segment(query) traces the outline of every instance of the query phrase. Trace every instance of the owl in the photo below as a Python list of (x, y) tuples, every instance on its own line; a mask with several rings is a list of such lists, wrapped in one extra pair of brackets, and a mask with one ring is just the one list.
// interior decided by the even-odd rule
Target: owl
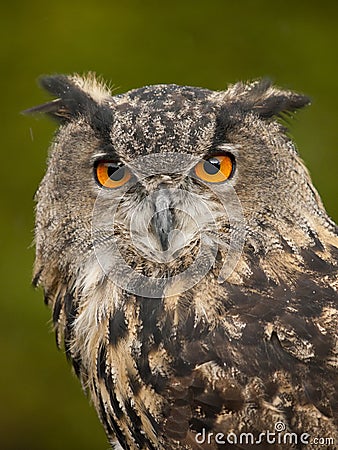
[(338, 243), (337, 227), (328, 216), (287, 131), (285, 119), (309, 103), (308, 97), (272, 86), (268, 80), (231, 84), (224, 92), (173, 84), (148, 86), (115, 95), (92, 74), (85, 76), (45, 76), (40, 83), (55, 99), (27, 111), (31, 113), (45, 113), (58, 121), (59, 127), (51, 146), (46, 173), (36, 194), (35, 259), (33, 285), (43, 287), (46, 303), (51, 307), (56, 338), (97, 411), (113, 449), (235, 449), (260, 448), (265, 449), (338, 448), (338, 396), (337, 391), (338, 341), (337, 337)]

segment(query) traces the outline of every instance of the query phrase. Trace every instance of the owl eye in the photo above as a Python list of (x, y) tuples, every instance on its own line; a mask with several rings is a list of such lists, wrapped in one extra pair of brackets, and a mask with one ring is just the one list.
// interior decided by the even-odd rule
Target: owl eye
[(117, 188), (122, 186), (130, 180), (131, 174), (128, 168), (120, 162), (112, 161), (99, 161), (95, 166), (95, 173), (97, 181), (100, 185), (106, 188), (112, 189)]
[(200, 161), (195, 167), (195, 173), (197, 177), (204, 181), (212, 183), (220, 183), (225, 181), (230, 178), (233, 173), (234, 169), (234, 162), (233, 157), (228, 154), (224, 155), (216, 155), (212, 156), (207, 159)]

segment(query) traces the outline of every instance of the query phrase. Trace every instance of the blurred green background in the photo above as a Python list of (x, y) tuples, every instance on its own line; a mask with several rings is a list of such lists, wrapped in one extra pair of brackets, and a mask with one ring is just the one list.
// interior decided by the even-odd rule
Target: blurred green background
[(307, 93), (313, 100), (313, 105), (299, 114), (292, 124), (292, 133), (330, 215), (338, 220), (337, 148), (337, 39), (338, 35), (337, 2), (291, 1), (176, 1), (80, 1), (59, 0), (53, 2), (33, 1), (12, 1), (1, 7), (0, 27), (1, 45), (1, 125), (2, 129), (1, 198), (1, 292), (0, 317), (1, 371), (0, 448), (7, 450), (54, 450), (59, 449), (104, 450), (109, 448), (94, 410), (90, 407), (68, 365), (62, 352), (56, 350), (49, 323), (50, 313), (43, 303), (41, 291), (34, 291), (30, 284), (34, 251), (31, 245), (33, 224), (33, 194), (44, 172), (47, 148), (56, 125), (46, 119), (20, 116), (19, 111), (47, 100), (47, 95), (38, 89), (35, 80), (41, 74), (95, 71), (111, 82), (120, 92), (146, 84), (169, 83), (194, 85), (223, 90), (227, 83), (264, 76), (270, 76), (278, 85)]

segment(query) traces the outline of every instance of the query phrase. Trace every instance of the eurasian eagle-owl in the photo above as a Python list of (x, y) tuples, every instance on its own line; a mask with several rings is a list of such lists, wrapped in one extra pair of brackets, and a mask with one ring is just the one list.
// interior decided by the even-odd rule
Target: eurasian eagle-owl
[(85, 390), (89, 393), (113, 447), (127, 449), (165, 449), (260, 448), (315, 448), (314, 438), (326, 438), (323, 448), (334, 448), (337, 443), (337, 353), (337, 285), (338, 239), (336, 225), (330, 220), (300, 158), (279, 119), (310, 103), (305, 96), (275, 88), (267, 80), (236, 84), (221, 92), (178, 85), (158, 85), (141, 88), (115, 96), (92, 75), (86, 76), (46, 76), (41, 83), (56, 99), (29, 111), (50, 114), (61, 123), (49, 153), (48, 167), (37, 193), (34, 284), (44, 288), (46, 302), (51, 306), (58, 345), (63, 346)]

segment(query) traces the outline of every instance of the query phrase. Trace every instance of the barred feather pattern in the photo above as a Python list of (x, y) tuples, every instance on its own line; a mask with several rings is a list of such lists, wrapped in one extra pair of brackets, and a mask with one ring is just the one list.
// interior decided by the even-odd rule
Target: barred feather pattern
[[(287, 426), (287, 431), (300, 434), (310, 430), (312, 436), (327, 436), (337, 439), (338, 400), (337, 393), (338, 342), (336, 333), (338, 314), (336, 306), (337, 292), (333, 284), (337, 273), (337, 247), (330, 247), (330, 251), (316, 251), (312, 248), (303, 249), (301, 261), (279, 273), (279, 280), (273, 280), (266, 269), (267, 261), (256, 264), (257, 255), (248, 252), (243, 258), (251, 269), (251, 275), (240, 285), (227, 281), (218, 286), (212, 274), (187, 294), (164, 298), (143, 298), (117, 291), (115, 285), (100, 275), (88, 285), (86, 278), (92, 279), (92, 273), (84, 274), (80, 284), (77, 279), (71, 292), (66, 288), (73, 283), (65, 282), (50, 299), (59, 344), (64, 341), (66, 351), (85, 389), (89, 392), (112, 444), (118, 440), (123, 448), (160, 449), (175, 448), (179, 449), (218, 448), (216, 444), (198, 444), (195, 435), (205, 429), (215, 433), (252, 432), (257, 435), (264, 430), (274, 432), (274, 423), (281, 422)], [(124, 298), (122, 308), (114, 309), (115, 297)], [(202, 293), (211, 290), (214, 301), (204, 298)], [(281, 256), (277, 251), (274, 256), (277, 262)], [(286, 447), (275, 445), (277, 449)], [(300, 448), (292, 445), (288, 448)]]

